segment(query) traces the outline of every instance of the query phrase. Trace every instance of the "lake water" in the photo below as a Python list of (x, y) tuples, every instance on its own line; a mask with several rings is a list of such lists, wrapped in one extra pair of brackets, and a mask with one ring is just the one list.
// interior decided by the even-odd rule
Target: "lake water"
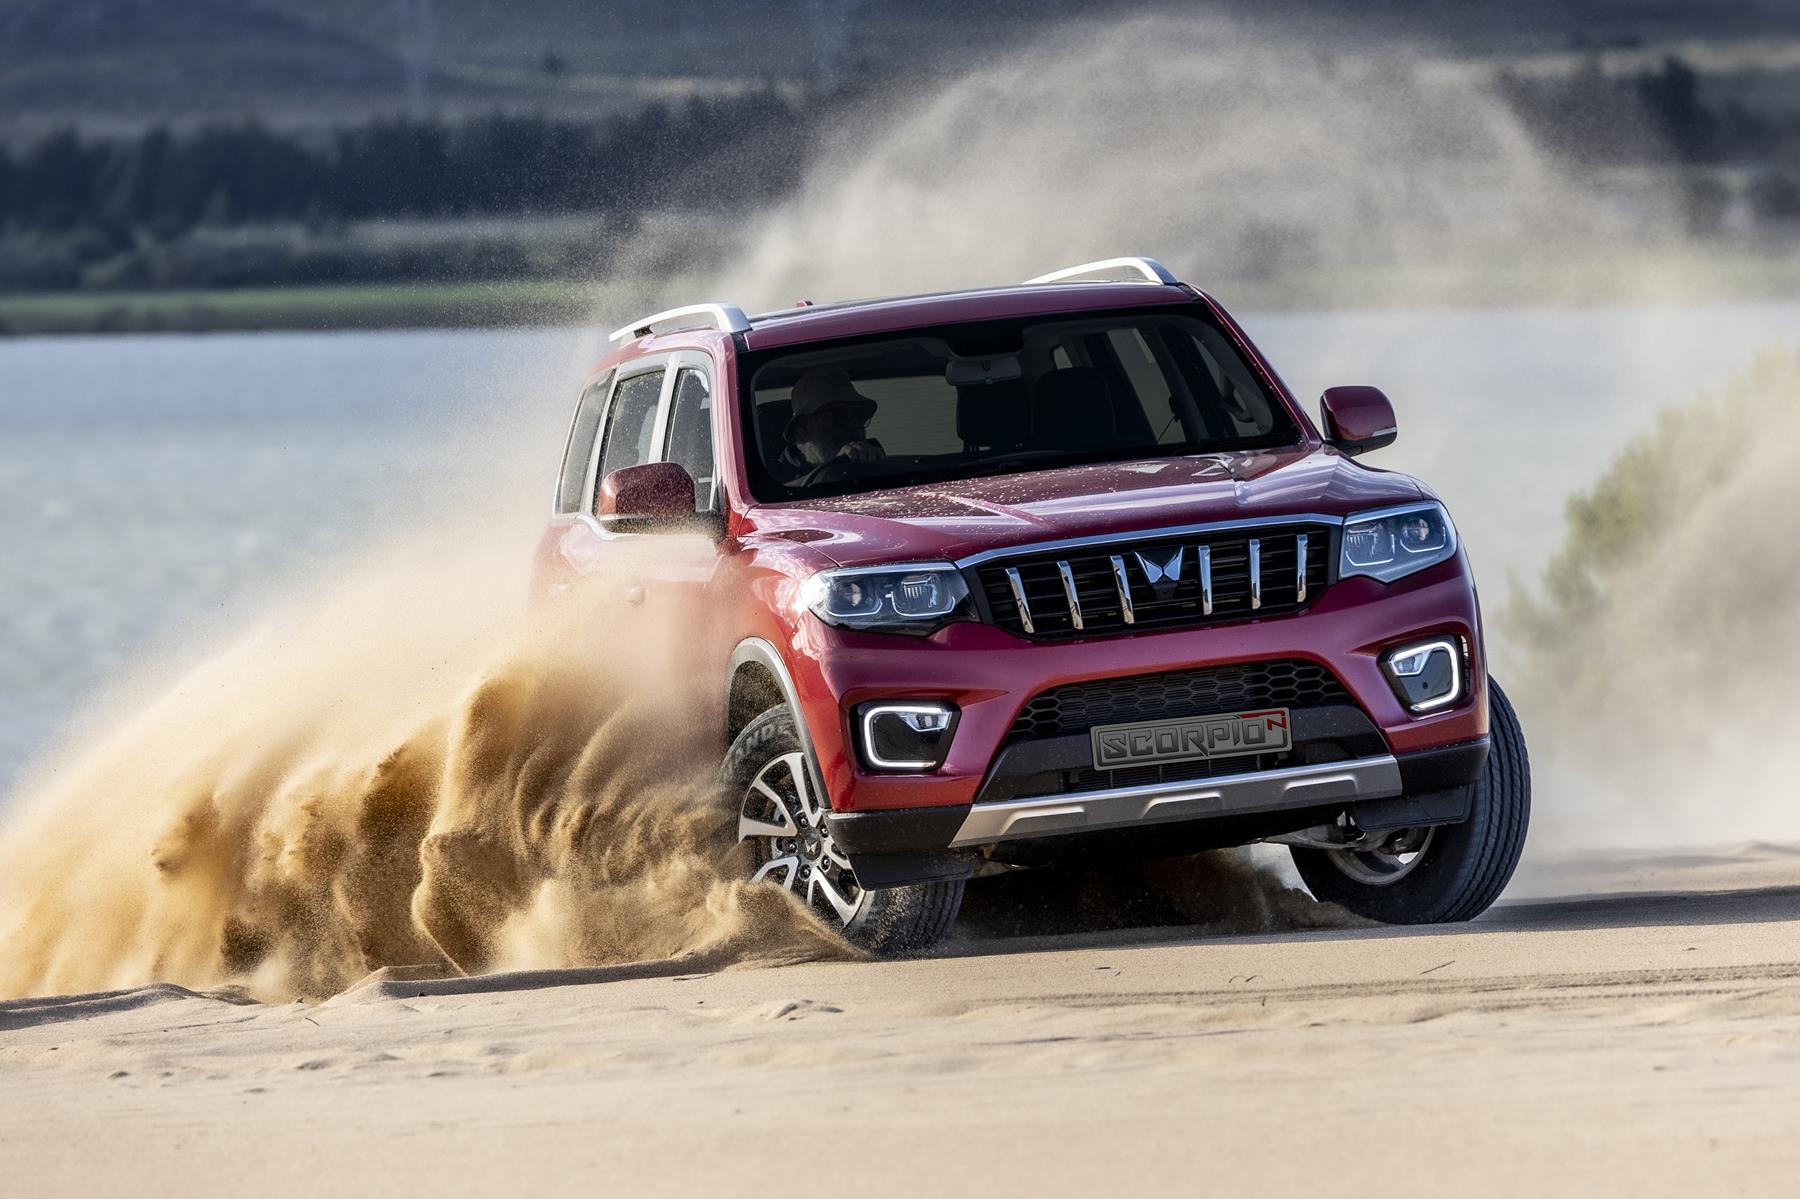
[[(546, 499), (577, 380), (600, 340), (586, 331), (556, 330), (174, 336), (0, 341), (0, 796), (26, 761), (93, 697), (158, 652), (172, 669), (195, 637), (246, 623), (272, 595), (314, 578), (384, 533), (451, 499), (516, 491)], [(1562, 503), (1662, 408), (1721, 382), (1763, 346), (1800, 336), (1800, 302), (1681, 309), (1506, 310), (1485, 312), (1248, 314), (1243, 322), (1308, 404), (1329, 383), (1378, 383), (1397, 403), (1401, 440), (1371, 462), (1422, 474), (1450, 503), (1494, 604), (1509, 572), (1529, 577), (1559, 541)]]

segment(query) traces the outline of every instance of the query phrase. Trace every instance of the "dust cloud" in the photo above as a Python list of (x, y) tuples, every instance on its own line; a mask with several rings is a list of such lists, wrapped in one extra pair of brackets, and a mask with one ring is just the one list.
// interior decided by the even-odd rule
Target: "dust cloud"
[(1099, 862), (1075, 868), (1022, 871), (984, 880), (968, 890), (956, 929), (961, 938), (1042, 936), (1119, 931), (1124, 929), (1182, 927), (1213, 937), (1369, 924), (1334, 904), (1319, 903), (1299, 887), (1284, 848), (1261, 845), (1196, 853), (1145, 862)]
[(1665, 411), (1586, 491), (1570, 498), (1564, 540), (1536, 587), (1517, 590), (1498, 624), (1522, 670), (1514, 687), (1538, 727), (1533, 761), (1561, 783), (1563, 801), (1538, 810), (1560, 840), (1622, 846), (1701, 845), (1762, 838), (1800, 839), (1800, 807), (1794, 803), (1795, 743), (1792, 732), (1800, 700), (1800, 631), (1789, 617), (1800, 588), (1800, 550), (1784, 523), (1800, 503), (1792, 452), (1800, 440), (1800, 342), (1772, 350), (1690, 405)]
[(1131, 253), (1152, 253), (1185, 277), (1231, 291), (1285, 278), (1300, 286), (1292, 298), (1311, 306), (1347, 299), (1367, 302), (1374, 287), (1399, 301), (1427, 303), (1459, 287), (1458, 267), (1476, 275), (1512, 269), (1522, 256), (1551, 263), (1579, 250), (1584, 260), (1630, 260), (1647, 232), (1665, 231), (1673, 212), (1657, 194), (1635, 194), (1629, 229), (1615, 206), (1539, 152), (1480, 69), (1435, 58), (1419, 46), (1320, 43), (1303, 31), (1215, 18), (1150, 16), (1119, 22), (1076, 23), (986, 68), (947, 82), (929, 80), (910, 104), (890, 98), (841, 133), (793, 201), (769, 216), (715, 290), (773, 304), (1016, 281), (1077, 262)]
[(335, 585), (270, 614), (238, 641), (201, 663), (138, 716), (38, 776), (0, 840), (0, 996), (92, 991), (156, 980), (195, 985), (240, 979), (262, 997), (328, 996), (382, 965), (424, 965), (471, 972), (508, 967), (604, 964), (691, 955), (698, 964), (840, 955), (842, 947), (782, 892), (741, 883), (732, 810), (717, 797), (705, 747), (704, 696), (675, 685), (697, 632), (646, 619), (604, 587), (527, 615), (521, 611), (525, 557), (490, 534), (388, 548)]
[[(695, 630), (649, 624), (593, 595), (527, 618), (518, 605), (532, 531), (481, 525), (478, 513), (431, 546), (384, 547), (330, 585), (276, 609), (117, 725), (53, 754), (28, 778), (0, 835), (0, 995), (96, 990), (158, 979), (197, 986), (242, 979), (259, 995), (326, 995), (381, 965), (433, 964), (458, 969), (603, 963), (690, 954), (709, 961), (811, 957), (843, 949), (783, 894), (734, 882), (729, 807), (718, 799), (690, 695), (646, 680), (672, 679)], [(1150, 18), (1060, 30), (1022, 52), (851, 120), (792, 200), (757, 221), (743, 252), (719, 263), (714, 293), (772, 304), (1015, 280), (1081, 259), (1151, 252), (1194, 279), (1299, 280), (1312, 305), (1368, 296), (1372, 276), (1409, 304), (1454, 298), (1445, 265), (1496, 269), (1578, 248), (1590, 261), (1629, 257), (1632, 235), (1663, 219), (1653, 202), (1624, 230), (1610, 205), (1542, 156), (1478, 78), (1402, 47), (1349, 49), (1217, 21)], [(1775, 607), (1800, 558), (1769, 549), (1763, 517), (1782, 510), (1784, 435), (1749, 444), (1731, 487), (1690, 480), (1696, 515), (1617, 569), (1612, 601), (1576, 622), (1566, 606), (1540, 609), (1533, 644), (1573, 646), (1587, 691), (1653, 717), (1651, 695), (1700, 695), (1721, 646), (1749, 651), (1734, 627), (1778, 631)], [(1701, 771), (1660, 789), (1657, 835), (1698, 835), (1701, 823), (1674, 814), (1718, 807), (1720, 789)], [(1216, 915), (1229, 927), (1284, 927), (1316, 921), (1283, 889), (1251, 885), (1256, 911)], [(1540, 752), (1560, 740), (1554, 685), (1521, 695)], [(1744, 701), (1794, 704), (1784, 682), (1734, 661)], [(556, 446), (517, 447), (498, 424), (490, 436), (507, 459), (550, 463)], [(1763, 662), (1793, 662), (1787, 641), (1761, 648)], [(1756, 605), (1741, 610), (1715, 601), (1721, 586)], [(1237, 858), (1205, 877), (1248, 878)], [(540, 475), (502, 481), (541, 491)]]

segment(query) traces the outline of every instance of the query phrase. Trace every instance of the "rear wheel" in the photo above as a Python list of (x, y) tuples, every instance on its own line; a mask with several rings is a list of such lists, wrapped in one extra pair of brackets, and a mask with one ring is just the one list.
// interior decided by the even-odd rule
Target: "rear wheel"
[(1529, 763), (1523, 735), (1510, 702), (1497, 684), (1489, 680), (1491, 750), (1481, 776), (1471, 787), (1469, 819), (1460, 824), (1398, 830), (1337, 848), (1291, 847), (1295, 867), (1316, 899), (1338, 903), (1356, 914), (1386, 923), (1407, 924), (1466, 921), (1482, 913), (1495, 901), (1510, 879), (1523, 848), (1530, 811)]
[(848, 857), (834, 843), (825, 817), (830, 809), (810, 777), (794, 716), (785, 706), (764, 711), (745, 728), (728, 751), (722, 773), (728, 791), (739, 803), (738, 839), (752, 847), (752, 882), (770, 882), (788, 889), (854, 944), (878, 953), (898, 953), (927, 947), (945, 935), (960, 909), (964, 885), (961, 879), (870, 891), (859, 885)]

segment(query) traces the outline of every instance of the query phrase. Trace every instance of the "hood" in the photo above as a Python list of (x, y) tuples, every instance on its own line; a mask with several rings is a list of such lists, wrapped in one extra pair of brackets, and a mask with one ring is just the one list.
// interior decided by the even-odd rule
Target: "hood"
[(1340, 516), (1362, 509), (1412, 501), (1427, 494), (1411, 477), (1362, 467), (1335, 451), (1314, 446), (1271, 451), (1189, 456), (1098, 464), (953, 481), (755, 508), (749, 515), (759, 533), (806, 544), (844, 566), (906, 560), (955, 560), (980, 551), (1072, 537), (1114, 534), (1217, 521), (1312, 514)]

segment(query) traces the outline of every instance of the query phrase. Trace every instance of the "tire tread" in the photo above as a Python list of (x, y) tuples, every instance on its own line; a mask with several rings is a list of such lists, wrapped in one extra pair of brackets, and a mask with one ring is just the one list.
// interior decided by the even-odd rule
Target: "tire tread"
[[(879, 955), (899, 954), (928, 948), (946, 935), (960, 911), (965, 883), (959, 879), (870, 891), (870, 909), (855, 929), (838, 931), (852, 943)], [(767, 758), (774, 743), (781, 743), (783, 753), (800, 746), (796, 719), (786, 705), (768, 708), (748, 723), (728, 750), (721, 771), (722, 780), (753, 777), (755, 766)]]
[(1425, 852), (1439, 855), (1437, 861), (1422, 863), (1416, 872), (1387, 886), (1371, 886), (1349, 878), (1332, 863), (1326, 850), (1295, 846), (1292, 852), (1295, 866), (1316, 898), (1339, 903), (1357, 914), (1388, 923), (1405, 924), (1469, 921), (1494, 904), (1511, 878), (1522, 853), (1529, 822), (1531, 797), (1529, 757), (1515, 710), (1498, 684), (1489, 678), (1490, 752), (1481, 776), (1471, 787), (1469, 820), (1461, 825), (1446, 826)]
[(1529, 820), (1531, 791), (1528, 753), (1517, 717), (1507, 696), (1498, 685), (1490, 682), (1490, 766), (1478, 786), (1498, 789), (1502, 796), (1513, 796), (1512, 802), (1490, 802), (1479, 805), (1485, 820), (1473, 877), (1444, 919), (1466, 922), (1492, 906), (1511, 878), (1521, 854)]

